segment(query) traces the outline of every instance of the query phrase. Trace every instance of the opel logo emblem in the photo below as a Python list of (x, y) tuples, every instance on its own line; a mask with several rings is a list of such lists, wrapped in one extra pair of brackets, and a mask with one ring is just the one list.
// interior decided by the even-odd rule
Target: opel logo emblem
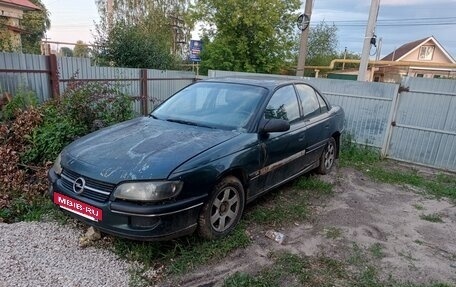
[(85, 182), (84, 178), (80, 177), (76, 179), (73, 184), (73, 191), (77, 194), (82, 194), (84, 191), (85, 186), (86, 182)]

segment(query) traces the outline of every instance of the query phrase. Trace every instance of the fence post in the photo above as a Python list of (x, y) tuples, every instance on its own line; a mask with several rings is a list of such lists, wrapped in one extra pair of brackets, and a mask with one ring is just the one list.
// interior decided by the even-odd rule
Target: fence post
[(385, 159), (388, 155), (389, 148), (391, 140), (393, 127), (393, 123), (395, 120), (398, 107), (399, 100), (400, 94), (400, 85), (397, 85), (391, 104), (390, 112), (388, 117), (386, 130), (385, 132), (384, 141), (381, 150), (381, 157)]
[(50, 77), (50, 82), (52, 95), (53, 99), (58, 100), (56, 101), (60, 100), (59, 81), (58, 68), (56, 55), (55, 54), (51, 54), (51, 55), (46, 56), (48, 60)]
[(148, 99), (149, 101), (148, 94), (148, 82), (147, 78), (148, 72), (147, 74), (147, 69), (141, 69), (140, 72), (140, 92), (141, 110), (143, 115), (146, 116), (148, 115)]

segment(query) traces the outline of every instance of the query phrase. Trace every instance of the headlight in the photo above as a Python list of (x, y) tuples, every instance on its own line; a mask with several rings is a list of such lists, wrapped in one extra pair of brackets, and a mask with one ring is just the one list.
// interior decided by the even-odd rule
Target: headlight
[(54, 163), (53, 167), (56, 174), (60, 175), (62, 173), (61, 160), (61, 154), (59, 154)]
[(156, 181), (154, 182), (135, 182), (125, 183), (118, 186), (114, 192), (113, 196), (118, 199), (122, 199), (126, 200), (147, 202), (158, 201), (170, 198), (177, 196), (180, 192), (184, 183), (180, 181)]

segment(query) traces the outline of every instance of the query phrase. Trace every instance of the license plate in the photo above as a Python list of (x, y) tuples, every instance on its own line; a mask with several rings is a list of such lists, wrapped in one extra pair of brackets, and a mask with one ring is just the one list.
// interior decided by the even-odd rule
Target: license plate
[(95, 221), (102, 221), (102, 210), (93, 206), (87, 204), (56, 192), (54, 192), (53, 200), (55, 204), (56, 204), (61, 208), (89, 219)]

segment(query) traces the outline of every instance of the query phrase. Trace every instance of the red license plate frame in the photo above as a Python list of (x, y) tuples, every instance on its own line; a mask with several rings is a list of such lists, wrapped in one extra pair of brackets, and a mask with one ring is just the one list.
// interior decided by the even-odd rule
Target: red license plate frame
[(73, 213), (77, 214), (83, 217), (97, 222), (102, 220), (103, 213), (101, 209), (80, 201), (70, 197), (54, 191), (53, 198), (53, 202), (61, 208)]

